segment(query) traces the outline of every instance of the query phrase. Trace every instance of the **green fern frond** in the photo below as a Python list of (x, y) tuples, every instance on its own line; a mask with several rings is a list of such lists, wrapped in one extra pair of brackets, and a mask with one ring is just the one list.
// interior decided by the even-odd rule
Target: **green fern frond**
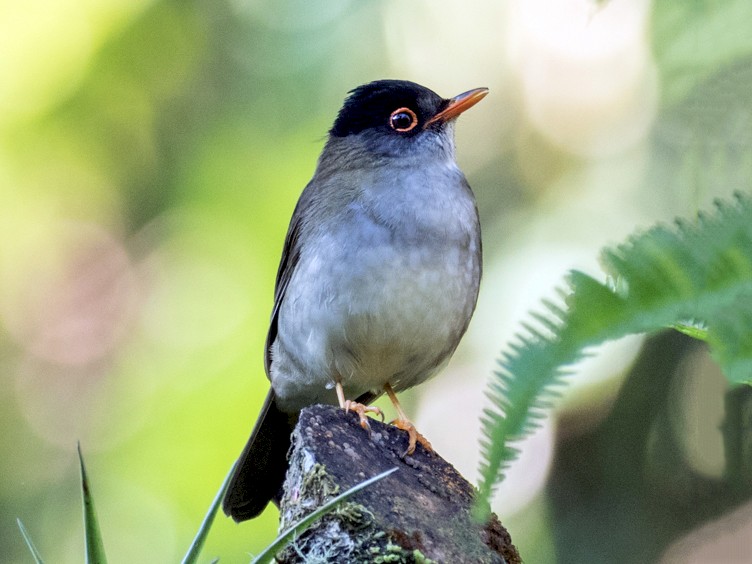
[(572, 271), (567, 280), (570, 291), (564, 295), (566, 310), (552, 303), (544, 303), (546, 315), (532, 314), (537, 325), (523, 325), (524, 331), (503, 355), (487, 392), (493, 407), (485, 410), (482, 419), (483, 432), (480, 495), (476, 509), (481, 512), (506, 467), (517, 455), (516, 449), (509, 445), (530, 433), (544, 414), (543, 410), (565, 382), (568, 367), (582, 359), (587, 350), (606, 341), (637, 333), (652, 332), (690, 319), (707, 328), (707, 338), (711, 351), (729, 380), (734, 383), (752, 383), (752, 216), (752, 198), (738, 194), (733, 202), (717, 202), (715, 213), (699, 214), (695, 221), (677, 220), (674, 227), (660, 225), (630, 238), (624, 243), (601, 253), (608, 282), (602, 283), (581, 272)]

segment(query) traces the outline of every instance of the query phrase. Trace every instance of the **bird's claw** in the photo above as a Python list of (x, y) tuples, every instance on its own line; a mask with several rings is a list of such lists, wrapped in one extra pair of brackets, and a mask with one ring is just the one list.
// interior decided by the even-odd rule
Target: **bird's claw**
[(384, 420), (384, 415), (382, 411), (379, 407), (365, 405), (352, 400), (346, 400), (344, 403), (344, 408), (345, 412), (353, 411), (358, 414), (361, 427), (370, 433), (371, 430), (366, 413), (373, 413), (379, 415), (383, 423)]
[(431, 443), (421, 434), (417, 430), (414, 424), (410, 420), (399, 418), (391, 422), (392, 425), (407, 432), (409, 438), (408, 447), (402, 455), (403, 458), (414, 453), (417, 443), (420, 443), (427, 451), (432, 452), (433, 450)]

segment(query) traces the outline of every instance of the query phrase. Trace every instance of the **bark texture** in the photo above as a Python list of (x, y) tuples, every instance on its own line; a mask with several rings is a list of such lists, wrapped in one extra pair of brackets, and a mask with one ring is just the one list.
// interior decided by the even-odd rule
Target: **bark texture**
[(375, 475), (394, 467), (399, 470), (355, 495), (298, 538), (277, 557), (282, 562), (374, 562), (501, 563), (516, 564), (522, 562), (508, 533), (494, 515), (486, 525), (474, 523), (470, 513), (475, 489), (452, 466), (435, 453), (428, 452), (419, 445), (412, 456), (401, 457), (407, 446), (407, 433), (373, 419), (371, 436), (359, 426), (356, 415), (331, 406), (313, 406), (303, 410), (293, 436), (290, 463), (281, 504), (281, 531), (287, 528), (334, 496)]

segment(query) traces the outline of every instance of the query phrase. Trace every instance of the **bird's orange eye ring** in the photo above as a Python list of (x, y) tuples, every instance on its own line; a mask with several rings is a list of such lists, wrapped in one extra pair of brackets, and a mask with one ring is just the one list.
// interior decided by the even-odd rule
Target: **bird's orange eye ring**
[(394, 130), (401, 133), (408, 132), (415, 128), (418, 123), (418, 119), (414, 111), (406, 107), (401, 107), (391, 113), (389, 119), (389, 125)]

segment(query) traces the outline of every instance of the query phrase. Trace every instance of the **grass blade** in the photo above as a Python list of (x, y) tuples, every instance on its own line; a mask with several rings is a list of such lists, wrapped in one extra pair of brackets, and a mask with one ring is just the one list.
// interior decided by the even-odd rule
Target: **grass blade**
[(39, 552), (36, 548), (32, 541), (28, 532), (23, 524), (19, 518), (17, 518), (17, 523), (23, 537), (33, 557), (36, 564), (43, 564), (43, 561)]
[(107, 560), (105, 554), (98, 522), (95, 511), (93, 498), (88, 481), (80, 445), (80, 442), (77, 447), (80, 465), (83, 505), (85, 537), (86, 553), (86, 560), (87, 564), (106, 564)]
[(297, 535), (301, 534), (311, 526), (316, 520), (330, 512), (347, 499), (359, 491), (365, 488), (395, 472), (398, 468), (395, 467), (356, 485), (331, 500), (289, 528), (283, 533), (270, 545), (260, 554), (253, 560), (251, 564), (260, 564), (271, 561), (276, 554)]
[(207, 536), (228, 486), (235, 469), (236, 462), (231, 468), (220, 487), (188, 551), (182, 561), (182, 564), (192, 564), (196, 562), (205, 542)]
[(704, 327), (692, 324), (680, 323), (676, 323), (668, 326), (684, 334), (693, 338), (704, 342), (708, 342), (708, 329)]

